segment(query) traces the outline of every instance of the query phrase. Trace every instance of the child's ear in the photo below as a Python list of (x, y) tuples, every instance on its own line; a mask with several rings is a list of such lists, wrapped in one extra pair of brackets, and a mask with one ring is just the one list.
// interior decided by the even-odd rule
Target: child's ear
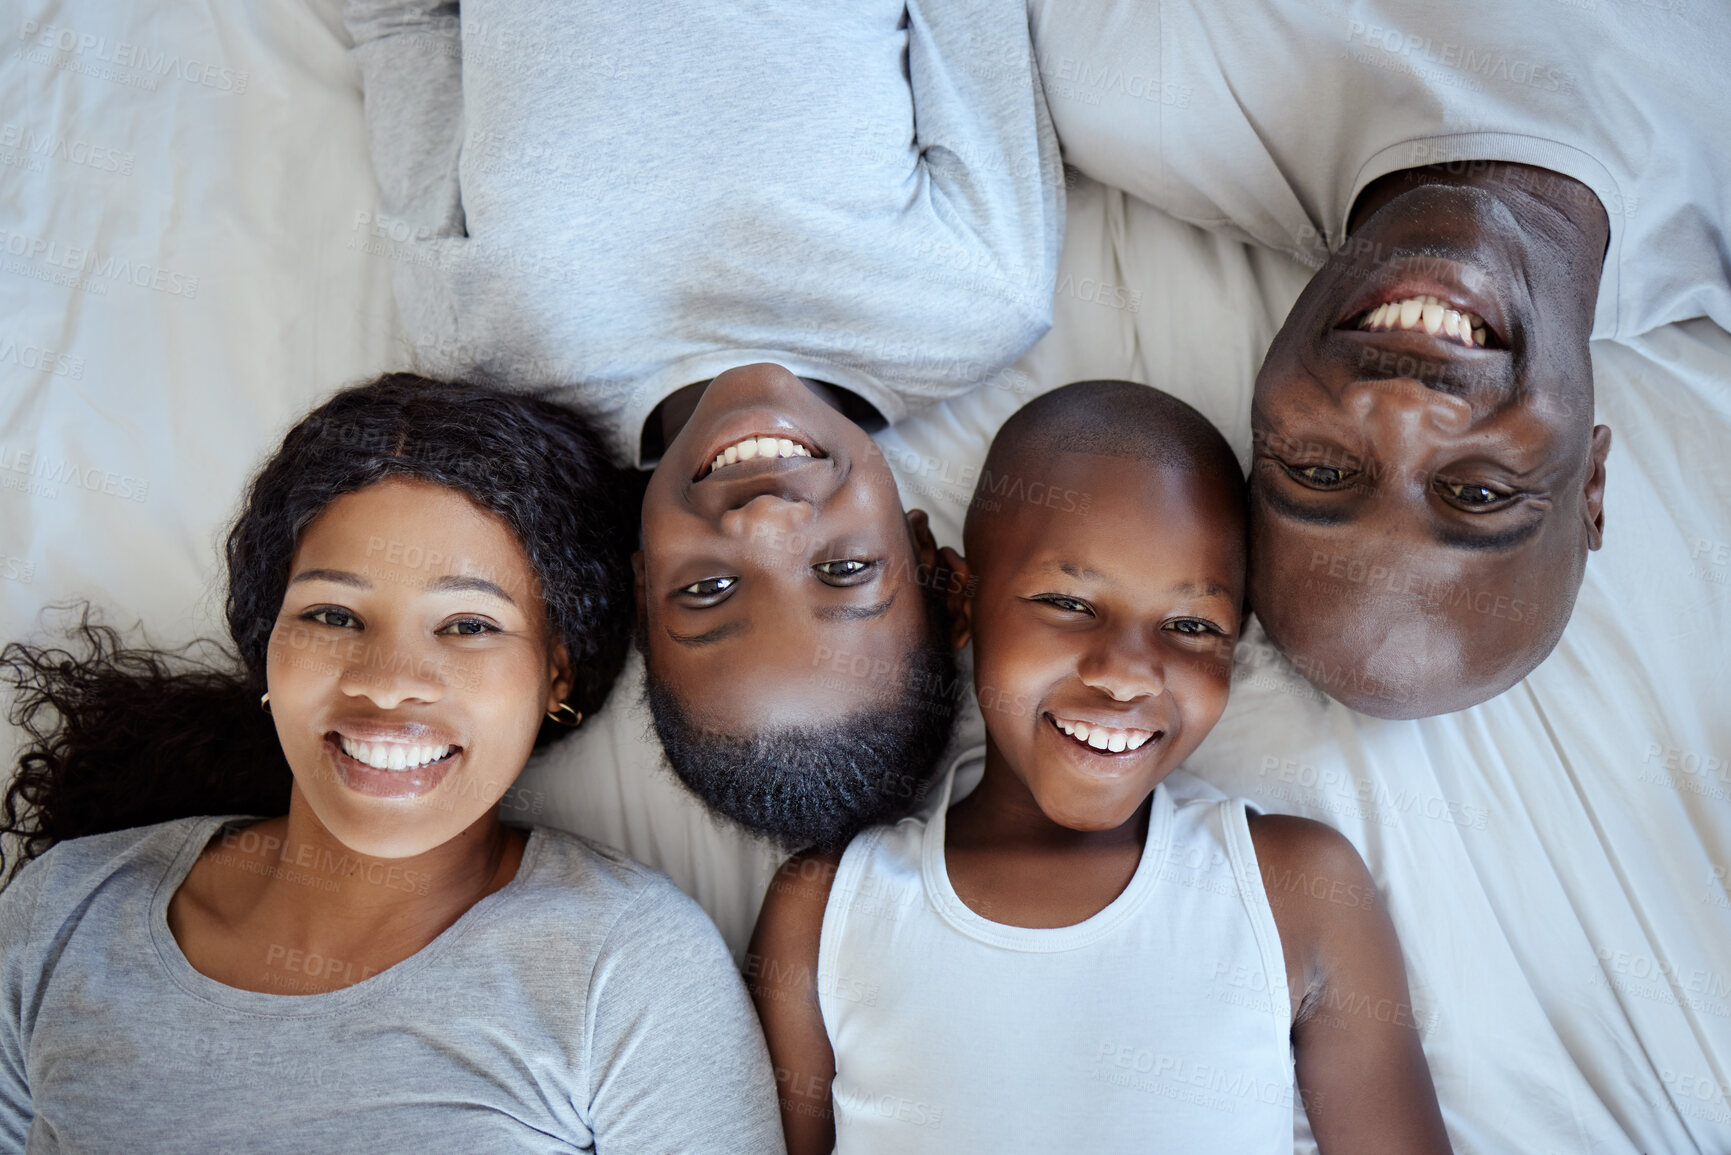
[(972, 627), (971, 616), (973, 594), (978, 583), (965, 558), (954, 549), (946, 546), (938, 551), (939, 569), (944, 575), (946, 604), (951, 620), (951, 645), (958, 650), (966, 646), (971, 639)]

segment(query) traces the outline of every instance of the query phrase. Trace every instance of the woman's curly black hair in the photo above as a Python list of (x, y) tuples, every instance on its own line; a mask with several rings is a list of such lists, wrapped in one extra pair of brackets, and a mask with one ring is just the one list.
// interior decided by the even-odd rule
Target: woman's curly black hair
[[(614, 463), (591, 417), (549, 396), (398, 373), (340, 392), (297, 424), (254, 480), (226, 543), (228, 626), (234, 649), (209, 641), (175, 651), (127, 647), (118, 631), (93, 621), (87, 606), (70, 630), (72, 649), (10, 644), (0, 651), (0, 668), (16, 690), (9, 719), (27, 735), (16, 773), (0, 803), (0, 834), (18, 838), (10, 872), (61, 840), (188, 816), (220, 813), (279, 814), (287, 811), (291, 775), (270, 720), (259, 708), (269, 642), (301, 535), (334, 499), (388, 478), (420, 479), (461, 493), (501, 517), (514, 532), (539, 580), (551, 630), (569, 649), (575, 682), (567, 701), (587, 717), (601, 708), (625, 659), (632, 626), (630, 552), (635, 546), (642, 480)], [(548, 722), (537, 737), (538, 747), (570, 731)], [(6, 846), (0, 843), (0, 874), (7, 872)]]

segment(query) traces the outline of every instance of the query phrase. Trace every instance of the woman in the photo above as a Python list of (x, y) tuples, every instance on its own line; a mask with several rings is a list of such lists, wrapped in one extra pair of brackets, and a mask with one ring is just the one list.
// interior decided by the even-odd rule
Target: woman
[(740, 982), (712, 925), (662, 876), (566, 834), (505, 826), (500, 807), (534, 747), (567, 732), (602, 705), (627, 648), (635, 495), (584, 416), (543, 399), (398, 375), (338, 395), (295, 427), (255, 482), (228, 541), (228, 622), (242, 668), (179, 670), (161, 653), (121, 650), (112, 631), (84, 622), (85, 657), (13, 644), (3, 657), (21, 692), (14, 713), (33, 739), (0, 811), (0, 829), (22, 837), (25, 860), (0, 897), (0, 1133), (6, 1148), (540, 1151), (774, 1151), (781, 1141), (765, 1048)]

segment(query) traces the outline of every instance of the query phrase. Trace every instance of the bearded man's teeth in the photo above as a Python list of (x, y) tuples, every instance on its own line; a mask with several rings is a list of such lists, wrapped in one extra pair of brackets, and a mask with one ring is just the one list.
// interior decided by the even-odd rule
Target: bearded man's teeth
[(1484, 320), (1470, 311), (1453, 309), (1434, 296), (1423, 295), (1385, 303), (1370, 311), (1359, 320), (1357, 327), (1362, 330), (1422, 330), (1430, 335), (1450, 338), (1470, 347), (1484, 347), (1488, 338)]
[(709, 472), (743, 461), (749, 461), (760, 457), (771, 458), (812, 457), (813, 453), (804, 446), (787, 438), (778, 438), (766, 436), (754, 436), (740, 441), (727, 447), (715, 457), (710, 466)]
[(454, 750), (455, 746), (407, 745), (397, 743), (361, 742), (339, 735), (339, 745), (343, 752), (352, 758), (376, 769), (387, 770), (400, 770), (415, 769), (447, 757)]

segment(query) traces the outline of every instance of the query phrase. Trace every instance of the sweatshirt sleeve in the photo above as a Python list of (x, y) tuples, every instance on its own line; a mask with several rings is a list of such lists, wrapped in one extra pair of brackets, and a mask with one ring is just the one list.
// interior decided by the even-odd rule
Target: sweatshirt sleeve
[(590, 988), (589, 1117), (598, 1155), (629, 1152), (638, 1155), (777, 1155), (784, 1150), (775, 1086), (762, 1033), (740, 977), (717, 931), (697, 905), (666, 882), (641, 895), (614, 926), (598, 959)]
[(1064, 170), (1032, 44), (1024, 0), (909, 0), (908, 72), (914, 107), (915, 135), (940, 213), (957, 233), (959, 243), (990, 255), (990, 274), (1043, 319), (1041, 331), (1049, 325), (1064, 218)]
[(0, 1150), (23, 1152), (34, 1115), (25, 1059), (28, 1050), (26, 998), (33, 983), (29, 971), (35, 953), (28, 949), (43, 872), (39, 859), (22, 870), (0, 894)]
[(416, 236), (462, 236), (463, 218), (458, 177), (458, 161), (463, 135), (462, 63), (459, 7), (455, 0), (347, 0), (344, 17), (354, 44), (353, 54), (361, 76), (370, 149), (380, 189), (380, 215), (403, 223)]

